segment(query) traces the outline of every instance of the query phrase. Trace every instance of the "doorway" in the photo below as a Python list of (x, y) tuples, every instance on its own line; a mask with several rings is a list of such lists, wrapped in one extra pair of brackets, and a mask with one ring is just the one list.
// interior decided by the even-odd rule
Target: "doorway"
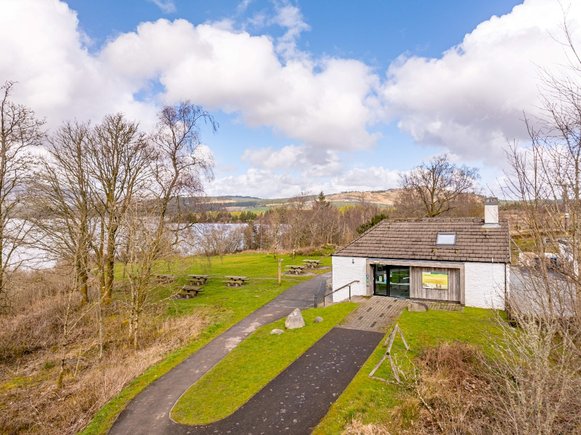
[(374, 270), (374, 287), (373, 291), (374, 295), (387, 296), (399, 298), (410, 298), (410, 268), (403, 266), (393, 266), (377, 264), (373, 266)]

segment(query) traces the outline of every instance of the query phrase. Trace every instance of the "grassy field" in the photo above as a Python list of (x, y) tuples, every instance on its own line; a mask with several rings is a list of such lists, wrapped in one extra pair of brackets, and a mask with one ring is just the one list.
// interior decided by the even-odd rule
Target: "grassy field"
[[(325, 308), (310, 309), (303, 312), (306, 324), (304, 328), (286, 331), (283, 335), (271, 335), (270, 331), (274, 328), (284, 329), (284, 319), (262, 327), (242, 343), (183, 395), (172, 411), (172, 417), (175, 421), (185, 424), (208, 424), (226, 417), (234, 412), (286, 368), (356, 307), (355, 303), (342, 303)], [(320, 323), (312, 323), (316, 316), (322, 316), (324, 321)]]
[[(409, 367), (411, 362), (424, 349), (448, 341), (457, 341), (481, 346), (485, 353), (490, 352), (491, 338), (498, 337), (501, 332), (495, 321), (497, 313), (491, 310), (472, 308), (465, 308), (463, 312), (433, 310), (422, 313), (415, 313), (404, 311), (398, 321), (411, 350), (407, 352), (398, 336), (391, 351), (400, 366)], [(315, 430), (315, 434), (339, 434), (355, 417), (365, 424), (370, 423), (389, 424), (391, 409), (405, 399), (407, 391), (403, 386), (383, 382), (369, 378), (368, 374), (381, 358), (385, 351), (382, 342), (370, 357), (345, 391), (333, 405), (328, 413)], [(375, 375), (387, 379), (394, 379), (387, 361)]]
[[(210, 274), (210, 280), (204, 287), (204, 292), (196, 298), (185, 300), (171, 300), (168, 305), (167, 317), (183, 316), (193, 314), (200, 310), (211, 313), (210, 326), (195, 340), (183, 347), (171, 353), (160, 362), (151, 367), (131, 382), (99, 411), (82, 433), (87, 434), (97, 434), (106, 433), (127, 403), (152, 382), (170, 370), (214, 338), (288, 288), (302, 281), (313, 278), (309, 275), (288, 277), (284, 276), (280, 287), (276, 279), (279, 259), (283, 259), (283, 265), (294, 264), (301, 264), (304, 258), (320, 258), (322, 267), (313, 273), (323, 273), (329, 270), (323, 267), (330, 265), (330, 257), (308, 257), (279, 255), (275, 256), (262, 253), (242, 253), (217, 257), (195, 257), (165, 262), (159, 265), (158, 273), (175, 274), (178, 278), (175, 284), (160, 287), (158, 298), (168, 297), (186, 282), (186, 274)], [(249, 278), (248, 284), (238, 288), (227, 287), (223, 281), (226, 275), (243, 275)]]

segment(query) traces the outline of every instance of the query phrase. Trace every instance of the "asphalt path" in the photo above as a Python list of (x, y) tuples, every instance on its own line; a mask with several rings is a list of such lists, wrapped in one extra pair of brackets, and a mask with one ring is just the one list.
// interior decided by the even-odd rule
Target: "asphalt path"
[[(335, 327), (232, 415), (210, 425), (196, 426), (181, 425), (171, 420), (170, 411), (181, 395), (251, 333), (261, 326), (288, 315), (295, 308), (307, 308), (312, 306), (314, 294), (319, 293), (329, 274), (299, 284), (287, 290), (272, 301), (256, 311), (222, 334), (149, 386), (131, 401), (115, 422), (109, 434), (307, 434), (311, 432), (346, 387), (381, 340), (384, 333)], [(257, 358), (269, 356), (257, 354)]]
[(330, 406), (341, 394), (382, 339), (385, 334), (371, 331), (362, 331), (338, 327), (333, 329), (316, 343), (311, 348), (232, 415), (215, 423), (205, 426), (186, 426), (174, 424), (169, 433), (188, 434), (309, 434), (328, 411)]
[(174, 404), (187, 389), (205, 374), (245, 338), (259, 327), (286, 316), (295, 308), (307, 308), (312, 307), (314, 294), (319, 292), (330, 274), (324, 274), (289, 288), (269, 303), (254, 312), (199, 350), (169, 372), (155, 381), (133, 399), (119, 416), (109, 432), (111, 434), (156, 434), (173, 433), (176, 425), (169, 419), (169, 414)]

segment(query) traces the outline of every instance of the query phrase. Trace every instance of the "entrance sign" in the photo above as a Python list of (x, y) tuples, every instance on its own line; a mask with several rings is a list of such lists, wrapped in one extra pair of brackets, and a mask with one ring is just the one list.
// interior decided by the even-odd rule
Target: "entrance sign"
[(449, 287), (448, 282), (448, 272), (446, 271), (441, 272), (429, 271), (422, 271), (422, 287), (426, 289), (443, 290), (448, 290)]

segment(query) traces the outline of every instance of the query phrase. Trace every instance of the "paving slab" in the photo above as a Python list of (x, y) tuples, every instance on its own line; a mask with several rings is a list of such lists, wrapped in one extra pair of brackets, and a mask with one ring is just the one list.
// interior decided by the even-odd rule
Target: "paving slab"
[(403, 310), (407, 307), (408, 303), (407, 299), (401, 299), (382, 296), (374, 296), (360, 300), (358, 308), (348, 315), (342, 325), (342, 327), (360, 330), (373, 331), (385, 333), (387, 330), (399, 316)]

